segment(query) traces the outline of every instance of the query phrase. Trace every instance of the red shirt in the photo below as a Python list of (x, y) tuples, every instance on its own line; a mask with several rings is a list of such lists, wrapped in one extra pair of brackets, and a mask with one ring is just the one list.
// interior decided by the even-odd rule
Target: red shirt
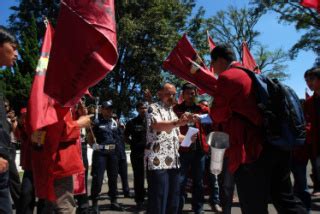
[[(252, 81), (246, 73), (240, 69), (232, 67), (230, 68), (220, 74), (218, 79), (216, 88), (214, 92), (214, 101), (210, 113), (214, 122), (219, 123), (223, 131), (229, 134), (230, 140), (230, 146), (225, 155), (229, 160), (229, 165), (228, 167), (231, 172), (235, 172), (241, 164), (250, 163), (257, 160), (262, 150), (262, 146), (263, 138), (262, 131), (259, 127), (262, 123), (263, 118), (256, 104), (254, 88), (252, 86)], [(241, 66), (241, 63), (236, 63), (232, 66)], [(240, 117), (236, 115), (242, 115)]]

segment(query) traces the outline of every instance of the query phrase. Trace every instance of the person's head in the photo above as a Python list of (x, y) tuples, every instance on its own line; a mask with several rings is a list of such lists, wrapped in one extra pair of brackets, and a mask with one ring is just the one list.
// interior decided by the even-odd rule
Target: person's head
[(173, 106), (176, 102), (176, 90), (175, 86), (169, 83), (165, 83), (160, 89), (158, 92), (159, 99), (167, 106)]
[(312, 69), (308, 75), (312, 82), (311, 83), (312, 86), (314, 91), (316, 91), (319, 95), (320, 91), (320, 67), (315, 67), (317, 68)]
[(113, 104), (111, 100), (107, 101), (106, 101), (102, 103), (101, 109), (101, 113), (103, 117), (103, 118), (107, 119), (111, 119), (113, 114)]
[(1, 26), (0, 27), (0, 66), (5, 66), (9, 67), (13, 66), (18, 57), (17, 48), (17, 41), (15, 37), (5, 28)]
[(209, 104), (207, 100), (200, 100), (199, 103), (199, 105), (202, 105), (206, 107), (209, 107)]
[(312, 79), (315, 77), (310, 76), (310, 74), (314, 68), (310, 68), (312, 69), (308, 69), (304, 74), (304, 78), (309, 89), (312, 91), (314, 90), (313, 87), (313, 83)]
[(211, 52), (211, 63), (214, 69), (215, 73), (219, 74), (227, 69), (231, 62), (235, 61), (236, 59), (236, 57), (232, 47), (226, 44), (220, 44), (222, 45), (217, 45)]
[(195, 101), (197, 94), (197, 88), (193, 85), (190, 83), (185, 83), (182, 87), (182, 97), (184, 101), (187, 105), (191, 105), (195, 103)]
[(143, 102), (139, 102), (138, 104), (137, 102), (136, 109), (138, 112), (140, 116), (144, 117), (146, 112), (147, 112), (147, 103)]

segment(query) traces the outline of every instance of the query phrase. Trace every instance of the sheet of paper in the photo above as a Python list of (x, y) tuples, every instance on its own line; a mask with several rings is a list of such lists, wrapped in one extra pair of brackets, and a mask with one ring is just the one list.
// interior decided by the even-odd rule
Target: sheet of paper
[(185, 137), (180, 146), (183, 147), (190, 147), (191, 143), (192, 143), (191, 138), (193, 135), (199, 132), (199, 129), (193, 127), (189, 127), (189, 128), (185, 136)]

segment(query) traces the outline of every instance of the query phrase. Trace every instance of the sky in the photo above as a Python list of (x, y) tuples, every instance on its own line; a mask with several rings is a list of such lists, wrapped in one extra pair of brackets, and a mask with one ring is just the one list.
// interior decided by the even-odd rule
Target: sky
[[(278, 23), (277, 14), (267, 12), (257, 24), (256, 29), (262, 33), (258, 38), (258, 41), (267, 46), (271, 51), (280, 48), (286, 51), (290, 49), (298, 40), (303, 33), (303, 31), (297, 32), (293, 25)], [(288, 65), (287, 71), (291, 76), (284, 82), (296, 91), (299, 97), (303, 98), (305, 94), (306, 85), (303, 78), (303, 75), (305, 71), (313, 66), (316, 56), (312, 51), (300, 51), (300, 52), (297, 58), (293, 60), (289, 60), (285, 63)], [(198, 7), (202, 6), (205, 8), (207, 17), (215, 15), (216, 12), (220, 10), (225, 10), (232, 5), (238, 7), (249, 7), (249, 0), (196, 0), (197, 4), (195, 10), (196, 11)], [(7, 26), (7, 20), (12, 11), (8, 10), (10, 6), (17, 4), (17, 0), (0, 0), (0, 25)], [(213, 39), (214, 35), (212, 35)]]

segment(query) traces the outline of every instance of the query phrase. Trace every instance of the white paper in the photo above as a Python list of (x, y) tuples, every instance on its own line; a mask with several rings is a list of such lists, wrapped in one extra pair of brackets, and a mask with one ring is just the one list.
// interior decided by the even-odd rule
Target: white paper
[(189, 127), (189, 128), (185, 136), (185, 137), (182, 142), (180, 146), (183, 147), (190, 147), (191, 143), (192, 143), (191, 138), (193, 135), (199, 132), (199, 129), (193, 127)]

